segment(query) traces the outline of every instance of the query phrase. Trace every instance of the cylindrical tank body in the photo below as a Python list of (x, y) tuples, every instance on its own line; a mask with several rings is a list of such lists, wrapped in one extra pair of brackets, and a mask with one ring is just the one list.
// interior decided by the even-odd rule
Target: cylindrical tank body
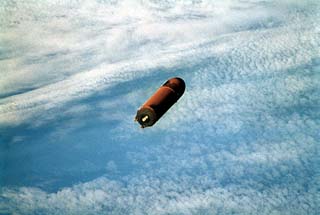
[(163, 84), (142, 106), (137, 112), (135, 120), (138, 121), (142, 128), (146, 127), (151, 126), (159, 119), (160, 119), (165, 112), (182, 96), (185, 90), (185, 82), (180, 78), (176, 77), (170, 79)]

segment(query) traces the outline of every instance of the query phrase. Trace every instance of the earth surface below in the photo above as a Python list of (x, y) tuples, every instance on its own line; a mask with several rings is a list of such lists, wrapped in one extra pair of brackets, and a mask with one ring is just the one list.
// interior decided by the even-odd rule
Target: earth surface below
[[(0, 8), (0, 214), (232, 214), (320, 214), (320, 2), (285, 0), (176, 1), (130, 0), (119, 1), (89, 0), (43, 1), (1, 0)], [(186, 93), (153, 127), (142, 129), (133, 120), (137, 110), (167, 79), (178, 76), (186, 81)]]

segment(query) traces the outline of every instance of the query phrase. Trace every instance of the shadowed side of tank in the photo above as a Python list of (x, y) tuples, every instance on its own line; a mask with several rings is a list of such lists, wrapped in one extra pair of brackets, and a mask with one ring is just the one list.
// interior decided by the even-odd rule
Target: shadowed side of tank
[(183, 94), (185, 90), (185, 82), (180, 77), (176, 77), (170, 79), (163, 84), (141, 107), (137, 112), (135, 120), (138, 121), (142, 128), (151, 126), (155, 124), (171, 107)]

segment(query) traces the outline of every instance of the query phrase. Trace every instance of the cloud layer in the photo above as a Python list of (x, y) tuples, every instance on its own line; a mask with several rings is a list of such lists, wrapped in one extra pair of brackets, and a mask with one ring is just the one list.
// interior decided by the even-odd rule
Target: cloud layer
[[(78, 1), (19, 2), (3, 1), (0, 5), (0, 25), (2, 30), (0, 34), (0, 162), (1, 166), (0, 213), (27, 214), (316, 214), (320, 212), (319, 173), (320, 87), (320, 22), (319, 3), (315, 1), (234, 1), (167, 1), (163, 4), (152, 1)], [(182, 76), (187, 84), (186, 94), (153, 128), (141, 130), (132, 121), (136, 108), (165, 80), (172, 76)]]

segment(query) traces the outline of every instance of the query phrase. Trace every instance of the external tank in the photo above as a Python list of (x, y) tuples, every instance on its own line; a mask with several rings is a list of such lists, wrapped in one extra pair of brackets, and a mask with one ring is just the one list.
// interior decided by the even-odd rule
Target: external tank
[(174, 103), (178, 101), (178, 100), (183, 94), (185, 90), (185, 82), (180, 77), (176, 77), (168, 80), (143, 104), (137, 112), (135, 119), (140, 124), (142, 128), (148, 127), (153, 125), (162, 117), (165, 112), (169, 110)]

